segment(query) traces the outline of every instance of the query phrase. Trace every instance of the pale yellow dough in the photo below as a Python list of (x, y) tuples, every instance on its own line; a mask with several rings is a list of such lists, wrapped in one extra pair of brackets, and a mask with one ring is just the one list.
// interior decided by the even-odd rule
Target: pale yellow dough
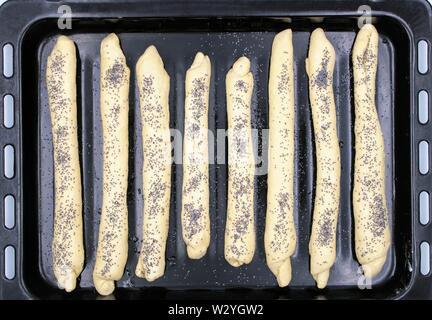
[(144, 160), (143, 165), (143, 189), (144, 201), (142, 246), (135, 273), (138, 277), (142, 277), (149, 281), (153, 281), (162, 276), (165, 270), (165, 257), (166, 243), (168, 234), (171, 180), (171, 147), (169, 121), (170, 116), (169, 109), (169, 100), (170, 78), (165, 70), (162, 59), (154, 46), (150, 46), (139, 59), (136, 66), (136, 75), (140, 96), (141, 122)]
[(101, 57), (100, 66), (100, 103), (103, 133), (103, 202), (99, 232), (96, 262), (93, 274), (93, 279), (96, 290), (102, 295), (110, 295), (114, 290), (115, 286), (114, 282), (120, 279), (123, 275), (128, 253), (128, 219), (127, 196), (128, 174), (128, 154), (129, 150), (128, 139), (129, 84), (130, 71), (126, 64), (126, 59), (121, 49), (118, 37), (114, 34), (110, 34), (101, 42), (100, 53)]
[(47, 61), (46, 79), (52, 127), (54, 162), (55, 195), (54, 230), (52, 245), (53, 270), (59, 287), (69, 292), (76, 288), (76, 280), (82, 271), (84, 262), (81, 180), (78, 145), (77, 130), (76, 76), (76, 49), (73, 41), (65, 36), (59, 36), (57, 41)]
[(333, 89), (333, 74), (335, 62), (335, 50), (326, 37), (322, 29), (315, 29), (311, 36), (308, 57), (306, 61), (306, 70), (309, 77), (309, 91), (314, 130), (316, 158), (316, 186), (312, 230), (309, 246), (309, 251), (311, 256), (310, 267), (311, 273), (317, 284), (318, 288), (324, 288), (327, 284), (331, 268), (336, 258), (336, 230), (339, 210), (340, 194), (340, 173), (341, 169), (340, 158), (340, 151), (337, 133), (336, 112)]
[(354, 75), (355, 119), (355, 167), (353, 197), (353, 204), (355, 223), (355, 246), (357, 259), (362, 265), (363, 272), (366, 277), (373, 277), (380, 272), (386, 260), (391, 241), (385, 192), (385, 164), (384, 141), (375, 102), (377, 61), (378, 61), (378, 43), (379, 37), (375, 28), (368, 23), (360, 29), (355, 42), (352, 55)]
[(209, 57), (198, 51), (193, 62), (186, 74), (185, 87), (185, 115), (183, 153), (183, 171), (182, 206), (182, 230), (183, 238), (187, 246), (187, 252), (190, 259), (198, 259), (204, 256), (210, 243), (209, 191), (208, 160), (208, 109), (209, 89), (211, 73), (211, 65)]
[(274, 39), (272, 48), (269, 84), (269, 136), (267, 210), (265, 232), (265, 247), (267, 264), (277, 278), (279, 286), (283, 287), (288, 285), (291, 280), (291, 263), (290, 258), (296, 247), (296, 234), (294, 222), (294, 196), (293, 192), (294, 160), (294, 118), (295, 114), (294, 103), (294, 82), (293, 59), (292, 30), (288, 29), (277, 34)]
[(226, 75), (226, 87), (228, 130), (228, 200), (227, 217), (225, 233), (225, 258), (229, 264), (235, 267), (250, 263), (253, 258), (255, 250), (254, 199), (254, 181), (255, 165), (251, 127), (251, 101), (254, 83), (253, 76), (250, 70), (250, 62), (248, 58), (240, 57)]

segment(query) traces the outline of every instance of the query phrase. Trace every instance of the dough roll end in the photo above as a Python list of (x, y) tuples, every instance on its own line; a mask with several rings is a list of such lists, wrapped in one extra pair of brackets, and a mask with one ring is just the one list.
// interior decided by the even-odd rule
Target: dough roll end
[(233, 65), (232, 69), (234, 73), (241, 77), (247, 75), (250, 71), (250, 60), (246, 57), (242, 56), (244, 57), (240, 57)]
[[(352, 52), (353, 58), (353, 62), (357, 63), (361, 62), (360, 65), (369, 64), (371, 63), (376, 64), (377, 55), (378, 51), (378, 46), (379, 36), (377, 31), (375, 27), (370, 24), (365, 24), (358, 33), (355, 40)], [(354, 72), (356, 69), (354, 67)]]
[(322, 289), (326, 287), (328, 282), (329, 274), (330, 274), (329, 269), (327, 269), (317, 274), (313, 274), (313, 277), (315, 280), (319, 289)]
[(195, 57), (193, 62), (191, 66), (188, 70), (189, 71), (193, 71), (191, 70), (197, 69), (201, 67), (210, 67), (210, 60), (208, 56), (203, 54), (202, 52), (198, 52)]
[(148, 282), (152, 282), (156, 280), (164, 275), (165, 267), (165, 263), (163, 262), (161, 266), (157, 268), (156, 268), (150, 272), (146, 271), (146, 269), (141, 261), (139, 261), (136, 268), (135, 273), (138, 277), (146, 279)]
[(189, 258), (192, 259), (199, 259), (203, 257), (206, 254), (208, 245), (206, 246), (198, 246), (196, 247), (189, 245), (187, 247), (187, 253)]
[(62, 35), (58, 37), (55, 45), (52, 51), (53, 52), (57, 51), (55, 50), (66, 51), (74, 51), (76, 50), (74, 42), (68, 37), (63, 35)]
[(56, 276), (58, 283), (58, 288), (63, 289), (67, 292), (72, 292), (76, 287), (77, 274), (72, 270), (69, 270), (60, 275), (56, 275)]
[(323, 56), (327, 56), (329, 58), (328, 65), (328, 70), (334, 70), (335, 58), (336, 54), (333, 46), (327, 38), (323, 29), (317, 27), (312, 33), (310, 39), (310, 44), (308, 54), (308, 56), (305, 61), (306, 72), (310, 78), (321, 66)]
[(379, 274), (386, 261), (386, 255), (382, 257), (378, 258), (366, 264), (362, 264), (362, 269), (365, 277), (368, 278), (372, 278)]
[(249, 264), (253, 259), (253, 254), (248, 257), (244, 257), (244, 259), (237, 259), (233, 257), (232, 258), (229, 254), (225, 254), (225, 258), (226, 260), (231, 266), (235, 267), (239, 267), (245, 264)]
[(163, 61), (157, 49), (154, 45), (150, 45), (140, 57), (136, 65), (138, 70), (138, 67), (144, 68), (147, 67), (157, 66), (158, 65), (163, 67), (164, 65)]
[[(282, 44), (291, 43), (292, 41), (292, 30), (290, 29), (286, 29), (276, 34), (276, 35), (273, 41), (273, 45), (281, 43)], [(273, 49), (274, 51), (274, 46)]]
[(286, 259), (278, 262), (269, 262), (268, 265), (273, 274), (276, 276), (278, 284), (280, 287), (284, 287), (288, 286), (291, 281), (292, 277), (291, 261), (290, 257)]
[(100, 277), (94, 274), (93, 277), (94, 285), (98, 293), (105, 296), (112, 294), (115, 288), (114, 280), (108, 280)]

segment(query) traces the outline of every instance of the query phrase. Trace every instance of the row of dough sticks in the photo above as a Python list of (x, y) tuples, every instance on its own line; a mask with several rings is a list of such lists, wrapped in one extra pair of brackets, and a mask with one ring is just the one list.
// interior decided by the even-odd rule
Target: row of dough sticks
[[(111, 294), (124, 272), (128, 250), (128, 214), (126, 197), (128, 181), (128, 150), (129, 70), (117, 36), (111, 33), (102, 41), (100, 49), (100, 100), (103, 134), (103, 202), (93, 279), (96, 290), (103, 295)], [(355, 166), (353, 196), (355, 227), (355, 251), (365, 276), (372, 277), (379, 273), (385, 263), (390, 241), (390, 233), (384, 183), (385, 172), (384, 141), (375, 104), (375, 86), (378, 55), (378, 33), (372, 25), (365, 25), (359, 30), (352, 52), (354, 74), (355, 116)], [(55, 199), (54, 230), (52, 246), (53, 270), (59, 286), (69, 292), (74, 290), (84, 264), (81, 175), (78, 151), (76, 83), (76, 50), (73, 40), (60, 35), (48, 59), (46, 77), (52, 126), (55, 178)], [(282, 288), (291, 282), (291, 256), (295, 253), (297, 237), (294, 221), (294, 121), (295, 111), (292, 31), (288, 29), (275, 35), (272, 47), (269, 82), (269, 160), (267, 206), (265, 232), (266, 263)], [(135, 274), (151, 282), (164, 275), (165, 269), (165, 252), (168, 230), (171, 182), (171, 143), (169, 129), (169, 78), (157, 49), (150, 45), (139, 59), (136, 66), (136, 75), (139, 88), (143, 149), (143, 186), (144, 204), (142, 245)], [(311, 36), (306, 68), (309, 79), (309, 94), (314, 128), (316, 161), (316, 187), (312, 228), (309, 245), (311, 273), (319, 288), (325, 288), (336, 257), (336, 228), (339, 211), (340, 183), (340, 158), (333, 87), (333, 71), (336, 57), (335, 50), (322, 29), (316, 29)], [(254, 196), (254, 161), (251, 131), (251, 101), (254, 82), (248, 57), (240, 57), (226, 75), (226, 89), (228, 124), (228, 192), (225, 237), (225, 260), (234, 267), (250, 263), (255, 253)], [(209, 190), (208, 161), (201, 161), (208, 158), (208, 104), (211, 69), (210, 58), (199, 51), (186, 74), (185, 87), (185, 116), (183, 150), (182, 233), (190, 259), (200, 259), (206, 254), (210, 241)]]

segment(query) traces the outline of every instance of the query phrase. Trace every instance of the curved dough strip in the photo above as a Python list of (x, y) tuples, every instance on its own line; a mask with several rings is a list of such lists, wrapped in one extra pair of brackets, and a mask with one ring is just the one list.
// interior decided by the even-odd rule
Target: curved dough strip
[(294, 185), (293, 181), (294, 171), (294, 118), (295, 114), (294, 103), (294, 82), (293, 59), (292, 30), (288, 29), (277, 34), (274, 39), (272, 49), (269, 84), (269, 154), (267, 204), (267, 208), (265, 232), (265, 247), (267, 264), (277, 278), (279, 286), (283, 287), (288, 285), (291, 280), (291, 256), (294, 252), (296, 247), (296, 234), (294, 222)]
[(390, 246), (390, 232), (385, 192), (385, 163), (384, 140), (375, 103), (375, 97), (376, 75), (378, 55), (378, 43), (379, 37), (377, 31), (371, 24), (362, 27), (357, 36), (353, 49), (353, 54), (355, 113), (355, 167), (353, 197), (353, 204), (355, 223), (355, 239), (356, 255), (362, 266), (363, 271), (366, 277), (373, 277), (380, 272), (386, 260), (388, 250)]
[(101, 56), (100, 77), (100, 103), (103, 133), (103, 202), (99, 232), (96, 262), (93, 274), (93, 279), (96, 290), (102, 295), (108, 295), (112, 293), (115, 287), (114, 282), (120, 279), (123, 275), (128, 253), (128, 218), (127, 197), (128, 175), (128, 123), (129, 101), (129, 83), (130, 71), (126, 64), (126, 59), (121, 49), (118, 37), (113, 33), (102, 40), (100, 51)]
[(191, 67), (186, 73), (185, 90), (185, 115), (183, 153), (183, 175), (182, 208), (182, 230), (183, 238), (187, 246), (187, 252), (190, 259), (198, 259), (204, 256), (210, 243), (209, 191), (208, 160), (208, 109), (209, 89), (211, 73), (211, 65), (209, 57), (198, 51)]
[(251, 101), (254, 83), (252, 74), (250, 70), (250, 62), (248, 58), (242, 56), (234, 64), (227, 74), (226, 79), (227, 110), (228, 124), (228, 204), (225, 234), (225, 258), (232, 266), (237, 267), (251, 262), (254, 256), (255, 248), (254, 203), (254, 181), (255, 165), (253, 151), (253, 145), (251, 129)]
[(165, 254), (169, 223), (169, 213), (171, 182), (171, 138), (169, 124), (169, 98), (170, 78), (165, 70), (162, 59), (154, 46), (150, 46), (139, 59), (136, 66), (136, 74), (140, 95), (141, 122), (144, 160), (143, 165), (143, 189), (144, 201), (143, 224), (143, 239), (140, 256), (135, 271), (137, 276), (152, 281), (164, 275), (165, 265)]
[(327, 284), (331, 267), (334, 263), (336, 255), (336, 229), (339, 210), (340, 192), (340, 152), (337, 133), (336, 116), (333, 88), (333, 74), (335, 62), (335, 50), (326, 37), (322, 29), (316, 29), (311, 36), (309, 51), (306, 61), (306, 68), (309, 78), (309, 90), (314, 130), (316, 155), (316, 192), (315, 197), (312, 230), (309, 246), (309, 250), (311, 257), (310, 266), (312, 275), (316, 281), (318, 288), (324, 288)]
[(54, 273), (60, 288), (64, 288), (68, 293), (76, 288), (76, 279), (82, 271), (84, 262), (81, 181), (78, 146), (77, 127), (76, 82), (76, 49), (73, 41), (64, 36), (60, 36), (57, 41), (47, 61), (46, 79), (52, 127), (55, 177), (55, 198), (54, 231), (52, 245), (53, 265)]

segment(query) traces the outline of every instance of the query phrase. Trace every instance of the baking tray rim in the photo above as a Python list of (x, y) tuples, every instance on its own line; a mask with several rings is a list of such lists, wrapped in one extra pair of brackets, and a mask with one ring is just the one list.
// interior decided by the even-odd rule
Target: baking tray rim
[[(19, 66), (16, 60), (21, 64), (22, 43), (31, 28), (36, 24), (43, 20), (57, 18), (57, 16), (45, 16), (41, 14), (22, 22), (22, 32), (18, 34), (18, 38), (16, 42), (17, 54), (14, 70), (19, 70)], [(415, 61), (414, 48), (414, 42), (416, 38), (411, 27), (411, 23), (399, 15), (392, 12), (382, 11), (374, 11), (374, 16), (381, 17), (388, 17), (397, 21), (403, 26), (410, 40), (410, 55), (411, 61)], [(348, 10), (343, 10), (333, 13), (318, 11), (307, 11), (312, 14), (305, 15), (301, 12), (292, 12), (285, 16), (300, 17), (305, 17), (313, 15), (325, 17), (339, 17), (343, 15), (356, 17), (359, 13)], [(17, 199), (19, 198), (16, 204), (18, 215), (22, 215), (22, 192), (23, 178), (19, 175)], [(264, 15), (271, 18), (283, 17), (280, 14), (261, 12), (256, 11), (255, 14), (241, 15), (224, 15), (224, 17), (255, 17)], [(411, 181), (411, 202), (414, 203), (416, 196), (415, 175), (412, 174), (416, 172), (415, 161), (411, 161), (411, 177), (415, 177)], [(415, 281), (417, 270), (414, 268), (408, 287), (395, 298), (402, 298), (409, 292)], [(410, 70), (410, 86), (409, 90), (410, 94), (411, 106), (414, 105), (414, 70)], [(12, 5), (20, 5), (24, 1), (8, 1), (0, 9), (0, 16), (3, 16)], [(148, 10), (148, 17), (140, 13), (140, 18), (159, 18), (186, 17), (183, 14), (157, 17)], [(17, 88), (19, 91), (17, 102), (20, 115), (22, 107), (21, 103), (23, 94), (21, 86), (21, 81), (18, 81)], [(418, 250), (415, 239), (416, 228), (412, 228), (412, 248), (415, 261), (415, 255)], [(77, 14), (74, 11), (74, 19), (91, 19), (92, 12)], [(426, 15), (431, 18), (431, 7), (427, 5), (427, 1), (413, 0), (412, 3), (417, 4), (424, 3), (428, 7)], [(416, 224), (415, 206), (411, 206), (411, 222), (413, 226)], [(16, 127), (22, 128), (21, 118), (19, 115), (16, 119)], [(22, 129), (19, 129), (19, 148), (22, 146)], [(410, 123), (410, 136), (414, 136), (415, 127)], [(136, 18), (135, 14), (129, 15), (122, 15), (122, 18)], [(131, 1), (131, 5), (144, 2), (153, 2), (151, 1)], [(19, 168), (18, 172), (22, 173), (22, 159), (18, 164)], [(24, 280), (21, 273), (16, 275), (20, 282)], [(416, 144), (411, 142), (411, 153), (413, 153)], [(88, 2), (84, 5), (99, 5), (102, 3), (96, 3)], [(197, 15), (192, 18), (205, 18), (210, 16)], [(18, 254), (22, 256), (22, 249), (21, 245)], [(55, 2), (51, 2), (50, 5), (59, 5)], [(17, 153), (21, 155), (21, 150), (18, 148)], [(112, 19), (108, 15), (103, 19)], [(22, 242), (22, 232), (20, 232), (20, 238)], [(18, 223), (16, 228), (21, 229)], [(120, 18), (113, 15), (112, 18)], [(26, 287), (22, 282), (22, 288)], [(430, 45), (430, 38), (427, 39)], [(20, 219), (17, 216), (17, 223)], [(72, 6), (77, 3), (71, 3)]]

